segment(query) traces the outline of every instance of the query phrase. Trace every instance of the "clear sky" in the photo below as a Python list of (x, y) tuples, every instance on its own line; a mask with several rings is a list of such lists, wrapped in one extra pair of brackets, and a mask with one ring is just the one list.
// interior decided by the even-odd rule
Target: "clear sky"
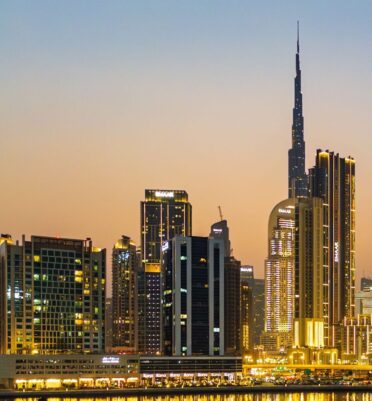
[(234, 254), (245, 263), (253, 264), (261, 277), (267, 245), (267, 221), (272, 207), (287, 196), (287, 152), (291, 142), (291, 120), (295, 66), (296, 20), (300, 20), (307, 167), (313, 165), (316, 148), (328, 149), (357, 158), (357, 267), (359, 277), (370, 272), (372, 173), (372, 1), (333, 0), (305, 1), (169, 0), (97, 1), (93, 0), (35, 1), (2, 0), (0, 6), (0, 144), (2, 171), (0, 229), (18, 239), (22, 233), (86, 238), (92, 237), (96, 245), (109, 248), (122, 233), (139, 242), (139, 203), (144, 197), (144, 188), (186, 189), (193, 206), (194, 235), (208, 235), (210, 225), (218, 219), (218, 204), (229, 223)]

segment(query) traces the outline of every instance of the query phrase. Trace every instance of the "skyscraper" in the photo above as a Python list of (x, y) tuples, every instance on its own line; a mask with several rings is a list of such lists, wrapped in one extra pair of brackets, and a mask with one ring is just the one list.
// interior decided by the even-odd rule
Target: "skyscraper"
[(137, 262), (136, 247), (133, 241), (127, 236), (122, 236), (115, 244), (112, 251), (112, 315), (113, 319), (112, 326), (112, 346), (116, 351), (127, 352), (135, 352), (137, 348), (136, 320), (137, 316)]
[(215, 223), (211, 226), (210, 237), (217, 239), (221, 239), (223, 241), (225, 249), (225, 257), (229, 257), (231, 254), (231, 246), (229, 236), (229, 229), (227, 224), (227, 220), (222, 220)]
[(245, 354), (249, 352), (253, 349), (253, 339), (254, 317), (253, 292), (254, 284), (254, 279), (253, 266), (243, 265), (245, 266), (241, 266), (240, 272), (241, 294), (241, 343), (242, 353)]
[(353, 317), (355, 313), (355, 161), (351, 157), (343, 158), (333, 152), (317, 150), (315, 166), (310, 170), (310, 195), (323, 199), (323, 246), (324, 250), (323, 313), (325, 328), (325, 344), (331, 347), (341, 348), (341, 331), (342, 323), (345, 317)]
[(141, 202), (141, 252), (142, 258), (141, 269), (138, 276), (138, 348), (141, 353), (150, 354), (160, 354), (162, 342), (161, 335), (162, 326), (161, 309), (161, 264), (162, 246), (164, 242), (176, 236), (192, 236), (192, 208), (188, 200), (188, 195), (186, 191), (174, 190), (145, 190), (145, 201)]
[(268, 227), (268, 256), (265, 262), (265, 332), (263, 335), (263, 340), (268, 350), (274, 351), (279, 349), (283, 350), (292, 345), (292, 336), (294, 313), (294, 274), (295, 252), (295, 199), (292, 198), (281, 202), (275, 206), (270, 215)]
[(211, 227), (210, 238), (221, 240), (224, 245), (224, 274), (225, 280), (224, 287), (225, 329), (225, 353), (231, 355), (239, 355), (241, 351), (240, 328), (240, 321), (241, 317), (240, 306), (240, 267), (241, 263), (231, 255), (231, 248), (229, 236), (229, 230), (226, 219), (215, 223)]
[(253, 331), (253, 347), (260, 345), (260, 339), (261, 335), (264, 330), (265, 326), (265, 279), (260, 279), (254, 278), (253, 295), (253, 306), (254, 310)]
[(225, 351), (224, 340), (225, 336), (224, 329), (225, 325), (224, 290), (224, 245), (222, 241), (204, 237), (183, 237), (177, 236), (164, 244), (163, 270), (164, 278), (163, 304), (164, 308), (164, 351), (166, 355), (178, 356), (183, 355), (224, 355)]
[(324, 347), (323, 301), (323, 203), (321, 198), (297, 198), (295, 202), (295, 287), (295, 301), (294, 344), (298, 347)]
[(301, 80), (299, 36), (299, 26), (297, 22), (297, 42), (296, 65), (296, 72), (295, 83), (292, 131), (292, 147), (288, 153), (288, 197), (306, 197), (308, 193), (308, 178), (305, 169), (305, 151), (304, 128), (303, 108), (301, 86)]
[(105, 304), (105, 352), (107, 353), (111, 353), (112, 351), (112, 347), (113, 325), (112, 304), (112, 298), (110, 298), (106, 297)]
[(0, 292), (1, 296), (0, 309), (1, 332), (0, 353), (17, 354), (38, 353), (42, 354), (73, 353), (96, 353), (104, 351), (105, 289), (105, 250), (94, 247), (90, 239), (82, 240), (34, 236), (28, 242), (23, 235), (22, 243), (13, 242), (10, 237), (0, 239)]

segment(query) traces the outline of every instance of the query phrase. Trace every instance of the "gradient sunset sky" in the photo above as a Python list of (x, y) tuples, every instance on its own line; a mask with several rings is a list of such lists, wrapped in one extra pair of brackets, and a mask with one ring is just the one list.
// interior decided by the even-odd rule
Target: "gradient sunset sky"
[(19, 239), (22, 233), (82, 238), (91, 237), (96, 245), (108, 248), (109, 262), (112, 244), (124, 233), (139, 243), (139, 203), (144, 197), (144, 188), (186, 189), (193, 207), (193, 235), (208, 235), (210, 225), (218, 220), (218, 204), (229, 224), (234, 255), (245, 264), (254, 264), (257, 277), (262, 277), (267, 247), (267, 223), (271, 208), (287, 196), (287, 153), (291, 143), (291, 126), (294, 86), (296, 37), (296, 20), (300, 19), (302, 81), (303, 87), (307, 167), (313, 166), (316, 148), (328, 149), (356, 158), (357, 178), (357, 275), (372, 275), (371, 249), (372, 209), (372, 1), (304, 1), (170, 0), (96, 1), (92, 0), (34, 1), (2, 0), (0, 6), (0, 143), (2, 170), (0, 230)]

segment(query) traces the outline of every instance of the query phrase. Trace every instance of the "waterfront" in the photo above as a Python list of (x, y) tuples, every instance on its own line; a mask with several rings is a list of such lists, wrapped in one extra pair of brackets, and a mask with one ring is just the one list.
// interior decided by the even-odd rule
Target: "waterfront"
[(125, 396), (97, 397), (84, 395), (81, 397), (33, 397), (15, 398), (15, 401), (100, 401), (372, 401), (372, 392), (357, 393), (344, 391), (346, 392), (327, 392), (323, 393), (317, 392), (283, 393), (229, 394), (212, 394), (174, 395), (150, 396)]

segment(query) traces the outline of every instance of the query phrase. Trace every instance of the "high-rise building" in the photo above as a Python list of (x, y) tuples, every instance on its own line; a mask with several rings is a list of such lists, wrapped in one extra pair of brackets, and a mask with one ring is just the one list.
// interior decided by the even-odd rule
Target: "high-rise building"
[(323, 201), (319, 198), (298, 198), (295, 202), (295, 301), (295, 312), (294, 345), (298, 347), (324, 347), (323, 300)]
[(192, 207), (188, 200), (188, 195), (186, 191), (174, 190), (145, 190), (145, 201), (141, 202), (141, 253), (142, 259), (141, 268), (138, 275), (138, 348), (141, 353), (150, 354), (157, 354), (161, 353), (162, 340), (161, 309), (161, 266), (162, 246), (164, 242), (176, 236), (192, 236)]
[(241, 267), (240, 272), (241, 294), (241, 339), (241, 347), (243, 355), (249, 353), (253, 348), (253, 339), (254, 317), (253, 292), (254, 284), (254, 277), (253, 266), (245, 265)]
[(254, 317), (253, 326), (254, 324), (253, 331), (253, 346), (255, 347), (259, 345), (261, 336), (265, 328), (265, 279), (260, 279), (254, 278), (253, 295), (253, 299)]
[(110, 353), (112, 352), (112, 348), (113, 326), (113, 313), (112, 298), (107, 297), (105, 301), (105, 351), (106, 353)]
[(361, 279), (361, 291), (363, 291), (367, 290), (372, 289), (372, 280), (371, 278), (363, 277)]
[(112, 251), (112, 304), (113, 328), (112, 345), (114, 350), (118, 352), (132, 353), (136, 352), (137, 348), (136, 317), (137, 319), (137, 260), (136, 247), (133, 241), (128, 237), (123, 235), (115, 244)]
[(223, 241), (224, 247), (224, 252), (225, 256), (224, 261), (224, 270), (225, 284), (224, 282), (225, 293), (224, 297), (225, 301), (225, 353), (229, 355), (239, 355), (241, 352), (240, 327), (241, 312), (240, 311), (240, 267), (241, 263), (231, 255), (231, 246), (229, 236), (229, 229), (226, 220), (222, 220), (211, 225), (210, 238)]
[(323, 240), (324, 260), (323, 267), (324, 271), (323, 288), (323, 313), (325, 329), (324, 336), (326, 346), (341, 348), (341, 331), (345, 317), (353, 317), (355, 313), (355, 162), (352, 157), (342, 158), (333, 152), (317, 150), (315, 166), (310, 170), (310, 195), (323, 199)]
[(225, 257), (229, 257), (231, 254), (231, 246), (229, 236), (229, 229), (226, 220), (222, 220), (215, 223), (211, 226), (210, 237), (217, 239), (221, 239), (223, 241), (225, 250)]
[(268, 228), (268, 256), (265, 262), (265, 332), (262, 338), (263, 345), (270, 351), (284, 350), (288, 347), (292, 345), (292, 336), (294, 313), (294, 274), (295, 252), (295, 199), (291, 198), (283, 201), (276, 205), (270, 214)]
[(292, 133), (292, 147), (289, 151), (288, 156), (288, 197), (306, 197), (308, 193), (308, 179), (305, 168), (305, 151), (304, 128), (303, 108), (301, 86), (301, 76), (299, 48), (299, 28), (297, 24), (297, 42), (296, 65), (296, 75), (294, 83), (295, 83), (293, 116)]
[(164, 244), (163, 250), (164, 254), (163, 261), (164, 283), (163, 296), (164, 318), (164, 329), (163, 334), (165, 354), (174, 356), (189, 355), (224, 355), (225, 351), (224, 338), (225, 340), (224, 327), (225, 312), (224, 305), (224, 246), (222, 241), (204, 237), (183, 237), (177, 236)]
[(0, 303), (1, 338), (0, 353), (9, 354), (38, 353), (42, 354), (71, 353), (96, 353), (104, 351), (105, 309), (105, 251), (94, 247), (90, 239), (82, 240), (34, 236), (28, 242), (23, 235), (22, 243), (13, 242), (10, 237), (2, 238), (0, 242), (0, 291), (2, 295)]
[(365, 315), (372, 315), (372, 287), (364, 287), (366, 288), (362, 291), (356, 291), (355, 300), (356, 311), (356, 315), (362, 314)]
[(240, 272), (241, 262), (237, 260), (232, 256), (224, 257), (224, 273), (225, 281), (224, 285), (225, 291), (225, 317), (224, 321), (225, 323), (225, 353), (228, 355), (241, 355), (241, 331), (240, 333), (241, 325), (241, 297)]

